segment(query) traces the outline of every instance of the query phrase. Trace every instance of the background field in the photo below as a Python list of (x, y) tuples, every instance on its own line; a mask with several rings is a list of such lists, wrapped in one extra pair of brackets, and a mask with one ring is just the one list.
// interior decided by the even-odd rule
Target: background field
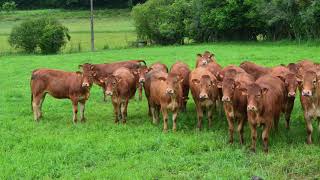
[[(47, 16), (56, 18), (70, 30), (71, 39), (62, 51), (66, 53), (70, 52), (89, 51), (90, 49), (90, 12), (77, 10), (71, 11), (55, 9), (50, 10), (15, 11), (17, 12), (8, 13), (0, 12), (0, 52), (16, 52), (16, 50), (12, 49), (8, 43), (8, 38), (12, 28), (16, 25), (20, 24), (23, 20)], [(136, 35), (132, 20), (130, 16), (130, 10), (124, 9), (114, 9), (112, 10), (99, 10), (95, 11), (95, 45), (97, 50), (113, 48), (121, 48), (128, 47), (132, 41), (136, 41)]]
[(147, 115), (147, 106), (145, 97), (142, 102), (130, 100), (127, 125), (114, 125), (113, 120), (113, 110), (110, 101), (106, 103), (102, 101), (102, 92), (97, 86), (93, 86), (86, 110), (87, 122), (82, 124), (73, 125), (71, 103), (67, 100), (57, 100), (47, 96), (43, 107), (44, 117), (40, 123), (34, 123), (30, 105), (30, 90), (29, 86), (30, 76), (33, 69), (44, 67), (73, 71), (77, 71), (77, 65), (85, 62), (98, 63), (130, 59), (146, 59), (148, 64), (158, 61), (171, 65), (178, 59), (187, 63), (194, 68), (195, 54), (208, 50), (213, 51), (221, 65), (238, 64), (242, 61), (249, 59), (261, 65), (269, 66), (292, 62), (305, 58), (313, 59), (320, 63), (320, 52), (319, 47), (315, 46), (275, 43), (219, 43), (203, 45), (159, 47), (102, 51), (94, 53), (81, 53), (46, 56), (36, 55), (22, 55), (0, 56), (1, 71), (0, 92), (0, 179), (27, 178), (59, 178), (66, 179), (73, 178), (147, 179), (169, 178), (184, 179), (197, 179), (201, 178), (210, 179), (248, 179), (255, 175), (268, 179), (311, 179), (320, 177), (320, 140), (314, 122), (314, 145), (305, 145), (306, 131), (299, 100), (297, 98), (292, 118), (291, 130), (287, 131), (284, 126), (284, 120), (282, 116), (279, 133), (273, 132), (270, 139), (270, 152), (267, 156), (262, 152), (261, 139), (258, 140), (257, 154), (249, 153), (250, 137), (250, 131), (246, 124), (245, 133), (245, 146), (239, 146), (237, 134), (234, 145), (228, 145), (228, 129), (225, 117), (215, 115), (212, 129), (207, 129), (207, 121), (202, 132), (196, 132), (196, 115), (192, 97), (188, 103), (188, 112), (178, 116), (178, 132), (162, 133), (162, 122), (158, 125), (153, 125)]

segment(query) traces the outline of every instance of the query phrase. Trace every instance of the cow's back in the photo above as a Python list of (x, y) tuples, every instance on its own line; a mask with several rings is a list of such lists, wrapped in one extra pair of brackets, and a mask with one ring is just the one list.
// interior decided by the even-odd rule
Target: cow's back
[(76, 73), (71, 72), (67, 72), (59, 70), (49, 69), (40, 69), (33, 71), (31, 79), (31, 87), (32, 91), (36, 94), (42, 92), (47, 92), (56, 98), (68, 98), (72, 94), (81, 93), (80, 91), (82, 90), (81, 85), (82, 81), (81, 76)]

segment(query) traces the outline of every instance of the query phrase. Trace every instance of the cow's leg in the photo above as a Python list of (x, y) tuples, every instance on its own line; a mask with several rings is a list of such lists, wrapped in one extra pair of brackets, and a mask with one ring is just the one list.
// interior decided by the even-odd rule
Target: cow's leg
[(208, 128), (210, 129), (212, 127), (213, 115), (213, 110), (214, 112), (213, 108), (208, 108), (207, 112), (208, 122)]
[(129, 99), (126, 99), (126, 100), (123, 105), (122, 108), (121, 113), (122, 111), (123, 124), (125, 124), (127, 119), (127, 110)]
[(289, 129), (290, 129), (290, 122), (291, 114), (293, 109), (294, 103), (294, 98), (289, 98), (287, 104), (286, 112), (285, 114), (286, 124), (286, 128)]
[(78, 105), (78, 101), (76, 100), (72, 100), (73, 110), (73, 122), (76, 123), (77, 123), (77, 119)]
[(198, 122), (197, 125), (198, 130), (201, 130), (202, 128), (202, 123), (203, 115), (203, 111), (200, 105), (196, 105), (197, 115)]
[(138, 89), (139, 93), (139, 99), (141, 102), (142, 98), (142, 84), (139, 83)]
[(155, 107), (150, 107), (151, 115), (152, 115), (153, 123), (156, 124), (157, 123), (156, 119), (156, 115), (155, 112), (156, 114), (155, 110), (156, 111)]
[(166, 108), (162, 107), (161, 108), (161, 109), (163, 117), (163, 131), (166, 132), (167, 132), (168, 128), (168, 112)]
[(254, 124), (248, 123), (250, 124), (251, 134), (252, 143), (251, 144), (251, 149), (254, 153), (256, 150), (256, 145), (257, 135), (256, 124)]
[(227, 118), (229, 129), (229, 143), (232, 144), (234, 139), (233, 137), (234, 133), (234, 126), (233, 117), (230, 117), (227, 113)]
[(42, 97), (41, 97), (39, 109), (38, 114), (39, 112), (38, 117), (41, 118), (42, 118), (42, 105), (46, 96), (46, 93), (44, 93)]
[[(269, 131), (271, 128), (271, 124), (269, 124), (267, 123), (264, 127), (262, 134), (263, 146), (264, 152), (267, 153), (268, 153), (268, 143), (269, 135)], [(271, 118), (269, 121), (270, 122), (272, 122)]]
[(239, 119), (237, 130), (239, 134), (239, 138), (241, 146), (244, 142), (244, 139), (243, 134), (244, 130), (243, 126), (244, 127), (245, 118), (242, 117), (240, 118)]
[(308, 116), (305, 112), (305, 120), (307, 132), (307, 144), (312, 144), (312, 134), (313, 130), (312, 121), (312, 117)]
[(160, 120), (160, 109), (161, 107), (157, 105), (156, 104), (155, 110), (156, 124), (159, 124)]
[[(318, 135), (319, 135), (319, 138), (320, 138), (320, 117), (317, 117), (317, 120), (318, 120)], [(320, 140), (320, 139), (319, 140)]]
[(173, 112), (172, 118), (173, 122), (173, 131), (175, 132), (177, 128), (176, 122), (178, 113), (178, 109), (177, 109), (174, 111)]
[(80, 118), (81, 122), (85, 123), (84, 122), (86, 121), (84, 113), (85, 109), (85, 101), (81, 101), (80, 104)]
[(114, 109), (115, 120), (114, 123), (118, 123), (119, 121), (119, 106), (121, 105), (113, 100), (112, 102)]
[(41, 115), (41, 111), (40, 107), (41, 101), (43, 94), (40, 94), (36, 96), (34, 95), (33, 94), (32, 107), (34, 115), (34, 119), (35, 121), (39, 121), (40, 115)]
[(106, 102), (107, 102), (106, 97), (105, 90), (106, 89), (102, 87), (103, 95), (103, 101)]
[(274, 120), (274, 124), (276, 132), (278, 132), (278, 130), (280, 115), (281, 111), (279, 109), (276, 113), (275, 111)]

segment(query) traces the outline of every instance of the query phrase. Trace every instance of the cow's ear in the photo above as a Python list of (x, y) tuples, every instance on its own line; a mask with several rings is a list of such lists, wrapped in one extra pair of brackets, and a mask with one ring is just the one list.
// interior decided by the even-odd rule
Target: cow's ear
[(78, 65), (79, 70), (81, 68), (83, 68), (83, 65)]
[(269, 89), (267, 88), (263, 88), (262, 91), (263, 94), (266, 94), (267, 93)]
[(159, 77), (158, 80), (162, 81), (166, 81), (166, 78), (164, 77)]
[(197, 56), (198, 57), (202, 57), (202, 55), (198, 53)]
[(241, 87), (241, 83), (238, 81), (236, 81), (235, 84), (235, 89), (240, 89)]
[(209, 58), (215, 57), (215, 54), (211, 53), (210, 52)]
[(154, 69), (151, 67), (149, 67), (147, 71), (148, 72), (149, 72)]
[(132, 74), (134, 75), (138, 75), (140, 73), (138, 71), (140, 70), (135, 71), (137, 70), (132, 70)]
[(92, 71), (94, 69), (94, 65), (91, 65), (90, 68)]
[(76, 74), (80, 76), (82, 76), (82, 72), (80, 71), (76, 71)]
[(196, 79), (192, 79), (192, 83), (197, 84), (201, 83), (200, 82), (200, 80)]
[(218, 72), (216, 74), (217, 79), (221, 81), (222, 81), (224, 77), (222, 73)]
[(277, 76), (281, 81), (285, 82), (285, 78), (282, 76)]
[(245, 88), (239, 88), (239, 89), (241, 92), (243, 96), (247, 96), (248, 94), (247, 89)]
[(106, 78), (104, 79), (99, 79), (100, 84), (101, 83), (105, 83), (107, 79)]
[(120, 77), (116, 77), (116, 79), (118, 83), (122, 81), (122, 78)]
[(217, 86), (220, 90), (222, 87), (222, 82), (221, 81), (217, 81)]
[(177, 81), (181, 83), (182, 83), (184, 79), (183, 78), (183, 77), (178, 75), (177, 77)]
[(296, 77), (296, 79), (299, 85), (301, 85), (302, 81), (303, 80), (299, 77)]

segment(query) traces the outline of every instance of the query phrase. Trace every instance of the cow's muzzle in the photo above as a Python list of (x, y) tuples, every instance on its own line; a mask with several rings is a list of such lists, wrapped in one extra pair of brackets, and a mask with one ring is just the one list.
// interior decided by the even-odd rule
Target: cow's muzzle
[(113, 92), (111, 91), (107, 91), (109, 90), (105, 91), (105, 94), (108, 96), (112, 96), (113, 94)]
[(247, 108), (248, 111), (251, 111), (256, 112), (257, 111), (257, 107), (252, 105), (248, 105)]
[(89, 87), (90, 85), (90, 84), (86, 82), (87, 83), (83, 82), (85, 83), (82, 83), (82, 87)]
[(200, 93), (199, 98), (202, 99), (208, 99), (208, 94), (204, 93)]
[(222, 99), (223, 102), (230, 102), (231, 100), (229, 96), (223, 96)]
[(166, 91), (166, 93), (171, 95), (174, 94), (174, 90), (170, 88), (167, 88)]
[(145, 83), (145, 78), (140, 78), (139, 81), (140, 85), (141, 84)]
[(289, 92), (288, 95), (288, 97), (295, 97), (296, 93), (294, 92)]
[(303, 90), (302, 92), (302, 96), (312, 96), (312, 91), (310, 90)]

